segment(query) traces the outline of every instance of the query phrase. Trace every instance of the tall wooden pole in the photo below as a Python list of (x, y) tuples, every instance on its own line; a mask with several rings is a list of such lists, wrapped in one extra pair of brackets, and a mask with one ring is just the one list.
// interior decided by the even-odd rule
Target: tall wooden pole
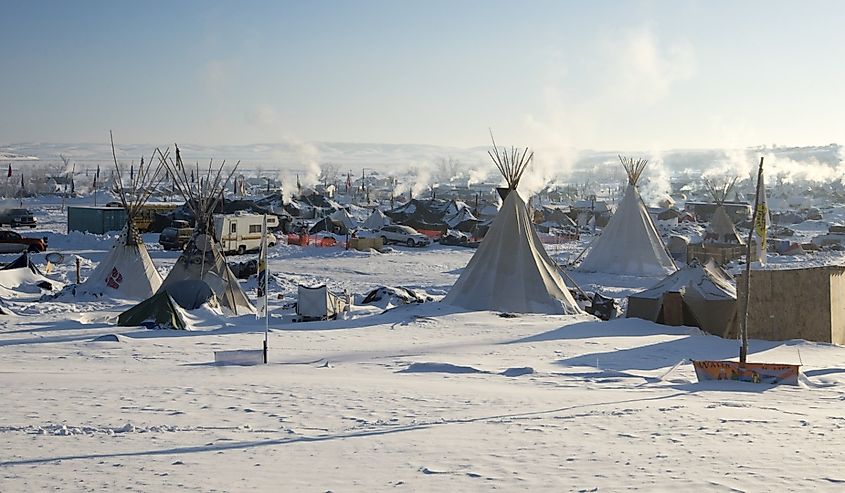
[[(758, 209), (760, 201), (760, 194), (765, 192), (765, 190), (760, 190), (761, 180), (763, 172), (763, 164), (764, 158), (761, 156), (758, 171), (754, 206), (752, 218), (751, 229), (749, 233), (746, 252), (746, 260), (742, 309), (742, 315), (740, 319), (740, 327), (741, 345), (739, 357), (741, 365), (747, 363), (748, 343), (748, 308), (750, 297), (750, 288), (751, 254), (752, 242), (758, 216)], [(759, 237), (757, 241), (762, 241)]]

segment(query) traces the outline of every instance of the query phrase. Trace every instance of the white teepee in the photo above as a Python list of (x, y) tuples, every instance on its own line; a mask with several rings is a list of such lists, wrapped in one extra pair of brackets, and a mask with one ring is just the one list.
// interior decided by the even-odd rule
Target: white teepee
[(600, 236), (593, 241), (578, 269), (583, 272), (598, 272), (622, 275), (643, 276), (663, 276), (675, 272), (677, 268), (667, 251), (639, 194), (636, 185), (647, 164), (646, 160), (635, 160), (619, 156), (628, 177), (628, 185), (623, 199)]
[(361, 226), (362, 228), (372, 230), (378, 230), (389, 224), (390, 224), (390, 220), (378, 209), (374, 209), (373, 211), (363, 224)]
[(745, 245), (745, 242), (739, 234), (733, 222), (730, 218), (724, 206), (724, 203), (728, 195), (733, 188), (737, 179), (735, 178), (719, 188), (714, 183), (709, 180), (706, 181), (706, 185), (713, 199), (717, 206), (705, 232), (703, 243), (730, 245)]
[(75, 289), (76, 294), (92, 294), (96, 296), (108, 295), (126, 299), (147, 299), (161, 287), (162, 279), (155, 267), (134, 225), (134, 221), (149, 198), (164, 178), (163, 165), (145, 167), (142, 159), (137, 173), (134, 174), (128, 186), (124, 188), (112, 141), (112, 147), (118, 185), (117, 194), (126, 213), (127, 223), (104, 260), (100, 262), (90, 276)]
[(211, 289), (220, 305), (226, 308), (234, 315), (250, 314), (255, 313), (255, 309), (241, 288), (239, 282), (228, 266), (226, 259), (213, 235), (213, 213), (232, 176), (238, 168), (238, 163), (224, 181), (222, 173), (225, 162), (214, 172), (210, 164), (206, 176), (200, 178), (193, 186), (181, 159), (180, 151), (177, 146), (175, 163), (170, 159), (162, 158), (172, 177), (177, 188), (183, 196), (194, 214), (196, 222), (193, 235), (162, 284), (162, 289), (184, 281), (203, 281)]
[(494, 152), (489, 153), (508, 183), (509, 191), (487, 234), (464, 270), (443, 301), (451, 305), (473, 310), (486, 310), (527, 313), (576, 314), (582, 313), (567, 288), (554, 263), (545, 250), (533, 226), (526, 203), (516, 190), (520, 177), (534, 156), (526, 149), (520, 153), (513, 149), (510, 154), (505, 151), (500, 153), (494, 142)]

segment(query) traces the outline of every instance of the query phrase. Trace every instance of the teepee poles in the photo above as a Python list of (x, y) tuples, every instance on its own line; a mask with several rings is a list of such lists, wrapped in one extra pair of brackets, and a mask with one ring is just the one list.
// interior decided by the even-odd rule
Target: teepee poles
[(509, 152), (505, 149), (500, 150), (496, 143), (491, 130), (490, 134), (493, 146), (493, 150), (488, 150), (488, 154), (504, 177), (510, 190), (515, 190), (519, 183), (524, 172), (532, 160), (534, 155), (533, 151), (529, 152), (528, 146), (521, 151), (513, 146)]
[[(120, 167), (116, 155), (113, 134), (110, 130), (110, 141), (114, 164), (116, 171), (119, 189), (117, 195), (127, 215), (127, 235), (126, 242), (131, 245), (137, 243), (134, 221), (143, 206), (162, 183), (164, 178), (161, 172), (164, 168), (160, 161), (151, 174), (149, 169), (151, 164), (144, 168), (143, 157), (138, 171), (131, 180), (132, 194), (131, 199), (127, 195), (127, 190), (124, 186)], [(157, 152), (161, 154), (160, 150), (156, 149), (150, 159), (150, 163)]]

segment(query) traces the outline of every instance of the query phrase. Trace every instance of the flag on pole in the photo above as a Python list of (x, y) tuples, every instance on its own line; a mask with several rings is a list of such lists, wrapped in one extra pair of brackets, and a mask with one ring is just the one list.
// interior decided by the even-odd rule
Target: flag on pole
[(95, 177), (95, 179), (99, 179), (100, 173), (100, 166), (98, 163), (96, 172)]
[(754, 233), (756, 249), (756, 254), (755, 259), (762, 265), (766, 265), (767, 231), (771, 224), (770, 217), (765, 190), (763, 175), (761, 173), (757, 188), (757, 202), (756, 221), (754, 225)]
[(257, 285), (257, 295), (259, 300), (258, 309), (256, 313), (256, 318), (267, 317), (268, 309), (267, 305), (268, 289), (267, 249), (268, 248), (267, 231), (267, 217), (265, 213), (263, 220), (262, 229), (262, 236), (258, 260)]

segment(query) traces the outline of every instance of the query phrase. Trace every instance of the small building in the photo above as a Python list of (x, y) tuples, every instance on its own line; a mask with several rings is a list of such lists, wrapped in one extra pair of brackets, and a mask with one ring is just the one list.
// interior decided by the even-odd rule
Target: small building
[[(845, 266), (825, 266), (811, 268), (780, 270), (752, 270), (748, 319), (748, 333), (750, 338), (776, 341), (797, 339), (845, 345)], [(743, 300), (745, 284), (744, 273), (737, 279), (737, 298)]]
[(87, 233), (100, 234), (115, 231), (121, 231), (127, 223), (127, 217), (125, 209), (120, 207), (69, 206), (67, 216), (67, 232), (76, 231)]

